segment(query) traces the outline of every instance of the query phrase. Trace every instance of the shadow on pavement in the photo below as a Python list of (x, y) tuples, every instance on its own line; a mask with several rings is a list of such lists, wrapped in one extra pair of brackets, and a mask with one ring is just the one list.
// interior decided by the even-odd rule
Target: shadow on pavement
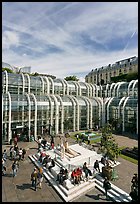
[(21, 185), (16, 185), (17, 189), (26, 190), (24, 189), (29, 189), (33, 186), (29, 183), (25, 183)]
[(31, 147), (28, 149), (39, 149), (36, 147)]
[(2, 176), (7, 177), (13, 177), (13, 174), (11, 173), (7, 174), (9, 173), (4, 173), (6, 174)]
[(107, 199), (102, 197), (103, 195), (102, 194), (92, 195), (85, 194), (85, 196), (86, 196), (95, 200), (107, 200)]

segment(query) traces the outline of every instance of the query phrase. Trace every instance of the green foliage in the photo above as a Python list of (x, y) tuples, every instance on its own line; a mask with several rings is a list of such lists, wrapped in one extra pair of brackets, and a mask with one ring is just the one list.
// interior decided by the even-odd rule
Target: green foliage
[(111, 77), (111, 82), (115, 82), (114, 83), (122, 81), (126, 81), (126, 78), (127, 74), (120, 74), (119, 76)]
[(79, 81), (79, 80), (76, 76), (72, 75), (74, 76), (70, 76), (63, 78), (67, 81)]
[(7, 71), (9, 73), (13, 73), (13, 71), (9, 68), (2, 68), (2, 72)]
[(102, 153), (107, 154), (105, 155), (109, 157), (109, 159), (114, 160), (117, 158), (120, 153), (120, 150), (117, 143), (115, 143), (115, 140), (113, 136), (112, 135), (112, 126), (109, 124), (105, 125), (101, 130), (102, 134), (101, 141), (101, 149)]
[(126, 78), (127, 82), (131, 82), (129, 81), (134, 80), (138, 79), (138, 72), (133, 72), (128, 74), (127, 74)]
[(125, 155), (122, 154), (118, 155), (122, 158), (131, 162), (138, 165), (138, 160), (135, 159)]
[(117, 83), (116, 82), (124, 81), (131, 82), (129, 81), (138, 79), (138, 72), (131, 72), (133, 73), (123, 74), (118, 75), (120, 76), (111, 77), (111, 82)]

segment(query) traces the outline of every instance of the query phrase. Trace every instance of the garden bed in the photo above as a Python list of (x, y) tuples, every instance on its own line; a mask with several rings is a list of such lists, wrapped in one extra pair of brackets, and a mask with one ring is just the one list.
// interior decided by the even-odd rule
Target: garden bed
[(135, 148), (127, 148), (129, 147), (125, 148), (121, 150), (121, 154), (128, 156), (137, 160), (138, 160), (138, 148), (134, 147)]

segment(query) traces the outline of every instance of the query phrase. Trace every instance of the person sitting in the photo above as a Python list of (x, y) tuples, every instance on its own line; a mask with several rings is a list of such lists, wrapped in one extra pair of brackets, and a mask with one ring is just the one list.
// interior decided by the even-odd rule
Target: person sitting
[(83, 170), (85, 174), (86, 179), (88, 179), (88, 175), (91, 176), (92, 176), (92, 172), (91, 171), (88, 167), (86, 161), (83, 166)]
[(99, 163), (99, 161), (97, 159), (94, 164), (94, 168), (99, 172), (100, 172)]
[(106, 165), (106, 161), (105, 157), (102, 157), (101, 159), (101, 163), (105, 166)]
[(78, 167), (76, 171), (78, 179), (77, 177), (78, 181), (79, 184), (82, 179), (82, 170)]
[(46, 155), (46, 156), (43, 160), (42, 164), (45, 166), (51, 161), (51, 159), (50, 155)]
[(64, 170), (63, 167), (60, 167), (60, 171), (57, 175), (57, 177), (56, 181), (59, 181), (59, 184), (62, 184), (63, 179), (62, 178), (64, 174)]
[(72, 172), (71, 177), (73, 181), (74, 186), (76, 184), (78, 184), (78, 178), (77, 173), (75, 168)]
[(51, 171), (51, 169), (55, 166), (55, 162), (54, 159), (51, 159), (51, 164), (48, 168), (49, 171)]
[(44, 137), (42, 141), (43, 147), (44, 148), (45, 148), (47, 143), (47, 141)]
[(67, 167), (64, 171), (64, 173), (62, 177), (63, 179), (62, 184), (63, 182), (63, 181), (68, 179), (68, 172)]

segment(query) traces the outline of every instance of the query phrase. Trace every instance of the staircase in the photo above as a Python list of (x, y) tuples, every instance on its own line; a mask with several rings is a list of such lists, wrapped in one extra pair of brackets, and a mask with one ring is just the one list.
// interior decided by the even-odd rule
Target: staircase
[[(108, 190), (108, 196), (114, 200), (116, 202), (131, 202), (132, 199), (131, 198), (127, 193), (113, 184), (111, 182), (111, 188), (112, 189)], [(103, 183), (104, 179), (98, 174), (96, 174), (95, 185), (95, 187), (99, 189), (100, 191), (105, 192), (105, 191), (103, 187)]]

